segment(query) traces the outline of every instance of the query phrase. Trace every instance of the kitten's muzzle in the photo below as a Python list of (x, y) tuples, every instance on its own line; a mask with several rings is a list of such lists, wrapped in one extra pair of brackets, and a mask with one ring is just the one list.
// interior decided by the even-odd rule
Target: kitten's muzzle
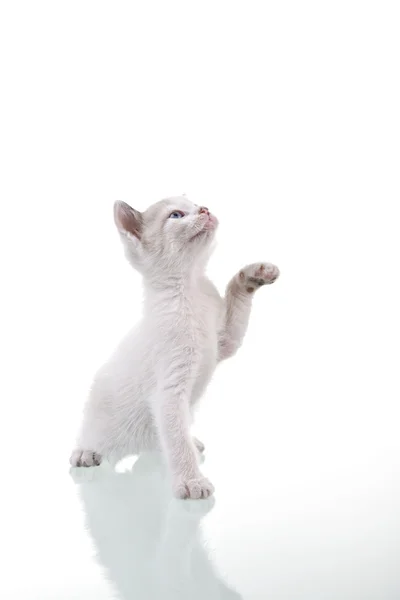
[(205, 225), (207, 229), (210, 229), (218, 225), (218, 221), (216, 217), (211, 213), (207, 207), (202, 206), (199, 210), (199, 214), (207, 216), (208, 218)]
[(208, 232), (212, 231), (216, 229), (218, 225), (218, 221), (216, 217), (208, 212), (200, 214), (200, 220), (199, 224), (200, 228), (192, 237), (191, 240), (195, 239)]
[(207, 212), (208, 218), (205, 224), (205, 229), (215, 229), (218, 225), (218, 219), (212, 214), (208, 212), (208, 214)]

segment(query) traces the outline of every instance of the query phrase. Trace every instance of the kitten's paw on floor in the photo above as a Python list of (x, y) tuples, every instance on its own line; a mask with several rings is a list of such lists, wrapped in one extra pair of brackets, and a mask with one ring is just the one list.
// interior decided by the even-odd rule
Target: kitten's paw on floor
[(193, 499), (205, 499), (212, 495), (214, 491), (214, 487), (208, 479), (204, 477), (198, 477), (200, 478), (187, 479), (179, 478), (175, 480), (173, 487), (174, 495), (179, 498), (184, 499), (188, 498)]
[(78, 449), (71, 454), (70, 460), (70, 464), (74, 467), (85, 467), (100, 466), (102, 458), (100, 454), (92, 451), (85, 451)]
[(240, 271), (238, 276), (239, 284), (246, 289), (247, 293), (252, 293), (261, 286), (274, 283), (279, 276), (279, 268), (270, 263), (255, 263), (245, 267)]

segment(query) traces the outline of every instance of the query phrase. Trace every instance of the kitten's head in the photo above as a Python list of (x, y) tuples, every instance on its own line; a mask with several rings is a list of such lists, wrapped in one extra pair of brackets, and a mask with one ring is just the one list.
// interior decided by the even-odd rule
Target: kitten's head
[(212, 249), (212, 244), (218, 223), (217, 219), (209, 211), (206, 207), (195, 205), (183, 196), (165, 199), (152, 205), (144, 212), (137, 211), (124, 202), (118, 200), (114, 206), (114, 216), (116, 225), (124, 245), (126, 255), (130, 263), (144, 275), (156, 279), (164, 274), (181, 274), (194, 269), (204, 267)]

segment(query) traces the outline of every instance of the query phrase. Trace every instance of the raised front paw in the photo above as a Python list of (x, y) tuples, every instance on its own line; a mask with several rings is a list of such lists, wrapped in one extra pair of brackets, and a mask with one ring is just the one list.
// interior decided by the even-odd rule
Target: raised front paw
[(175, 497), (183, 499), (205, 499), (212, 495), (214, 491), (214, 487), (208, 479), (200, 475), (198, 478), (187, 479), (183, 477), (176, 477), (173, 483), (173, 490)]
[(239, 283), (248, 293), (252, 293), (261, 286), (274, 283), (279, 276), (279, 268), (270, 263), (255, 263), (245, 267), (239, 272), (238, 277)]

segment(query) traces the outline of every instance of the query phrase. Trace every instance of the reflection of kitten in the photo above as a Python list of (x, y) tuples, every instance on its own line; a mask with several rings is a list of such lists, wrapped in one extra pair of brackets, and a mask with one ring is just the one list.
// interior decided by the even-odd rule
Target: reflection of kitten
[(82, 501), (88, 529), (96, 548), (99, 563), (105, 567), (108, 576), (124, 600), (173, 600), (201, 600), (240, 600), (241, 596), (229, 588), (220, 580), (202, 543), (199, 528), (201, 520), (213, 506), (213, 498), (201, 503), (185, 502), (172, 498), (170, 488), (165, 476), (165, 469), (156, 453), (144, 453), (137, 460), (131, 472), (118, 473), (104, 465), (95, 472), (72, 469), (72, 474), (79, 485), (79, 494)]
[(87, 467), (100, 464), (102, 457), (120, 457), (145, 450), (161, 449), (167, 460), (176, 497), (205, 498), (213, 493), (213, 486), (201, 473), (198, 465), (196, 448), (201, 451), (204, 446), (190, 437), (191, 409), (204, 391), (218, 362), (233, 355), (241, 344), (247, 328), (254, 291), (263, 285), (273, 283), (279, 275), (278, 268), (265, 262), (244, 267), (229, 283), (223, 299), (204, 273), (218, 221), (207, 209), (191, 203), (186, 197), (175, 197), (155, 203), (142, 214), (121, 201), (115, 204), (115, 219), (129, 262), (143, 275), (145, 292), (144, 316), (139, 326), (125, 338), (107, 364), (96, 375), (87, 404), (76, 450), (71, 455), (71, 465)]

